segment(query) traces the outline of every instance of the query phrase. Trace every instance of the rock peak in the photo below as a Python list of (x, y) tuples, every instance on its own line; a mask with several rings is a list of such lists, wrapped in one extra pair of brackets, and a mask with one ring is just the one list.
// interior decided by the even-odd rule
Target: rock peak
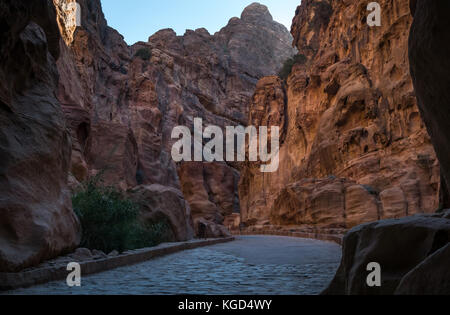
[(257, 2), (255, 2), (246, 7), (242, 13), (241, 18), (243, 20), (256, 20), (254, 19), (263, 20), (273, 20), (272, 16), (267, 6), (261, 4)]

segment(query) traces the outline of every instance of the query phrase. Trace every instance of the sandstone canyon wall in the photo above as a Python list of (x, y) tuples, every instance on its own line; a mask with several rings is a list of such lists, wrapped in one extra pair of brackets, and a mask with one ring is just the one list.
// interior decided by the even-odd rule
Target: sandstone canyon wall
[[(224, 28), (212, 36), (206, 29), (188, 30), (180, 37), (171, 29), (160, 30), (145, 42), (139, 42), (129, 47), (118, 32), (109, 27), (102, 12), (100, 1), (77, 1), (81, 8), (81, 26), (74, 28), (67, 27), (63, 6), (72, 0), (54, 0), (59, 14), (59, 24), (64, 40), (60, 42), (61, 56), (58, 61), (58, 70), (61, 77), (57, 96), (61, 102), (73, 138), (71, 172), (71, 182), (74, 187), (89, 176), (102, 172), (105, 182), (130, 191), (134, 198), (141, 198), (145, 204), (148, 195), (171, 192), (170, 200), (177, 204), (175, 217), (168, 207), (164, 206), (165, 198), (160, 198), (162, 205), (152, 201), (148, 209), (153, 213), (150, 218), (162, 212), (169, 217), (181, 240), (192, 237), (192, 225), (196, 231), (200, 223), (206, 227), (206, 236), (226, 236), (229, 232), (222, 226), (226, 217), (239, 212), (239, 199), (237, 195), (239, 176), (236, 165), (193, 163), (174, 163), (170, 155), (172, 143), (171, 134), (175, 126), (186, 126), (193, 129), (193, 118), (202, 118), (204, 125), (212, 124), (222, 128), (247, 123), (248, 105), (258, 80), (263, 76), (276, 74), (285, 60), (296, 52), (291, 46), (292, 38), (286, 28), (272, 19), (267, 7), (255, 3), (247, 7), (239, 18), (232, 18)], [(172, 220), (179, 214), (184, 220)]]
[[(202, 118), (205, 125), (232, 126), (246, 122), (249, 100), (260, 77), (277, 73), (284, 60), (296, 53), (291, 46), (292, 38), (287, 29), (272, 19), (267, 7), (255, 3), (247, 7), (239, 18), (232, 18), (224, 28), (212, 36), (205, 29), (189, 30), (182, 36), (178, 36), (170, 29), (160, 31), (147, 40), (128, 47), (120, 33), (108, 26), (102, 11), (100, 0), (55, 0), (51, 1), (3, 1), (0, 7), (1, 20), (0, 101), (1, 120), (0, 147), (2, 158), (0, 168), (1, 193), (0, 204), (0, 271), (16, 271), (71, 250), (80, 243), (80, 226), (71, 206), (69, 186), (73, 191), (82, 181), (101, 172), (105, 184), (119, 187), (142, 205), (142, 219), (149, 221), (168, 218), (177, 241), (194, 237), (200, 223), (206, 228), (202, 236), (209, 237), (227, 236), (229, 232), (223, 225), (226, 217), (239, 212), (237, 189), (239, 174), (235, 165), (193, 163), (175, 164), (170, 155), (172, 142), (171, 133), (175, 126), (182, 125), (192, 128), (193, 118)], [(80, 12), (80, 25), (68, 23), (75, 17), (73, 10)]]
[(313, 233), (340, 233), (359, 224), (387, 218), (398, 218), (413, 214), (433, 212), (439, 208), (438, 196), (440, 181), (438, 161), (419, 112), (410, 75), (407, 49), (409, 29), (412, 21), (407, 0), (395, 1), (378, 1), (382, 9), (382, 27), (369, 27), (366, 22), (368, 1), (322, 0), (318, 1), (304, 0), (297, 9), (292, 28), (294, 43), (306, 61), (295, 64), (286, 83), (276, 77), (266, 77), (259, 81), (250, 105), (249, 123), (256, 125), (276, 125), (282, 127), (279, 171), (268, 175), (260, 173), (257, 165), (249, 163), (242, 169), (240, 187), (241, 219), (249, 231), (273, 229), (303, 229)]
[(0, 140), (0, 271), (16, 271), (75, 248), (80, 240), (79, 225), (72, 208), (67, 180), (71, 154), (71, 137), (66, 127), (61, 105), (55, 95), (58, 83), (56, 61), (59, 57), (59, 31), (57, 26), (55, 9), (50, 2), (43, 0), (30, 1), (14, 0), (4, 0), (0, 5)]
[[(420, 110), (437, 153), (442, 169), (442, 175), (446, 190), (442, 202), (446, 207), (450, 207), (448, 200), (448, 183), (450, 183), (450, 167), (448, 157), (450, 153), (449, 145), (450, 141), (448, 130), (450, 114), (448, 107), (450, 96), (448, 89), (449, 81), (447, 73), (449, 66), (448, 54), (450, 46), (446, 44), (448, 41), (449, 21), (446, 17), (450, 4), (444, 1), (436, 1), (429, 4), (423, 1), (411, 0), (411, 6), (412, 14), (418, 13), (411, 28), (409, 43), (409, 54), (411, 65), (411, 72)], [(434, 29), (435, 33), (427, 32), (426, 29)]]
[[(436, 214), (418, 215), (398, 220), (386, 220), (355, 227), (345, 237), (343, 245), (343, 258), (336, 276), (323, 294), (355, 294), (446, 295), (450, 294), (450, 269), (448, 263), (450, 256), (450, 210), (443, 210)], [(409, 55), (411, 71), (419, 107), (438, 155), (444, 180), (448, 178), (449, 156), (445, 153), (450, 143), (447, 138), (448, 123), (448, 105), (450, 101), (448, 75), (450, 68), (447, 57), (449, 52), (450, 24), (445, 15), (450, 11), (449, 1), (410, 0), (411, 12), (414, 19), (409, 36)], [(370, 287), (366, 285), (367, 265), (371, 262), (377, 262), (382, 269), (381, 287)]]

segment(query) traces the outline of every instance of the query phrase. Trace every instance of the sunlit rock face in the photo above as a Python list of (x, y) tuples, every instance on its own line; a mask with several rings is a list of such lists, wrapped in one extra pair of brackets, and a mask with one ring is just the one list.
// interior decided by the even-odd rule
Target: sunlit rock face
[[(450, 295), (450, 271), (448, 267), (448, 260), (450, 256), (450, 210), (442, 210), (435, 214), (418, 215), (398, 220), (388, 220), (362, 225), (354, 228), (346, 236), (343, 243), (343, 259), (335, 277), (323, 294), (388, 294), (411, 295)], [(449, 179), (449, 158), (447, 153), (450, 144), (447, 134), (449, 93), (448, 89), (450, 65), (448, 61), (450, 22), (444, 17), (450, 9), (449, 1), (410, 0), (410, 7), (414, 20), (410, 30), (409, 45), (409, 58), (412, 77), (419, 107), (428, 129), (442, 167), (443, 183)], [(382, 269), (381, 286), (370, 287), (365, 284), (367, 265), (375, 260)], [(384, 192), (384, 200), (390, 200), (390, 212), (398, 213), (402, 206), (399, 188), (394, 187)], [(445, 190), (449, 185), (443, 185)], [(448, 196), (448, 191), (442, 194)], [(448, 206), (444, 201), (443, 206)]]
[(174, 141), (170, 138), (173, 128), (180, 125), (193, 128), (193, 118), (202, 118), (204, 125), (213, 124), (222, 127), (247, 123), (248, 105), (258, 80), (264, 76), (277, 74), (284, 60), (296, 53), (291, 46), (292, 37), (284, 26), (273, 21), (267, 7), (255, 3), (246, 8), (240, 18), (232, 18), (224, 28), (212, 35), (205, 29), (189, 30), (182, 36), (177, 36), (172, 29), (162, 30), (153, 35), (145, 42), (139, 42), (129, 47), (118, 32), (107, 26), (99, 0), (91, 1), (79, 0), (81, 20), (81, 26), (74, 28), (67, 25), (67, 13), (63, 9), (71, 0), (54, 0), (60, 16), (58, 20), (64, 41), (60, 42), (61, 56), (58, 61), (58, 70), (61, 78), (57, 95), (62, 104), (72, 136), (71, 184), (75, 186), (90, 175), (102, 172), (105, 182), (126, 190), (141, 185), (147, 186), (155, 184), (181, 190), (192, 209), (194, 226), (200, 222), (207, 227), (208, 236), (222, 236), (228, 233), (222, 226), (225, 218), (239, 211), (239, 203), (236, 196), (239, 177), (236, 166), (218, 165), (219, 175), (207, 170), (212, 168), (207, 164), (196, 168), (191, 165), (176, 165), (171, 158), (171, 148)]
[(247, 226), (270, 227), (315, 226), (319, 229), (334, 228), (348, 229), (358, 224), (385, 218), (397, 218), (424, 212), (433, 212), (439, 207), (438, 196), (440, 179), (438, 162), (418, 109), (409, 69), (407, 48), (409, 30), (412, 20), (408, 1), (380, 1), (383, 22), (380, 27), (369, 27), (366, 22), (368, 14), (366, 1), (304, 1), (297, 9), (292, 28), (294, 43), (300, 53), (306, 56), (304, 64), (296, 64), (285, 84), (273, 78), (263, 78), (258, 85), (250, 106), (250, 122), (258, 121), (262, 124), (272, 121), (278, 123), (282, 130), (279, 171), (262, 175), (256, 165), (247, 165), (241, 173), (240, 193), (242, 220)]
[(0, 253), (0, 272), (14, 272), (38, 263), (43, 260), (52, 258), (77, 246), (80, 240), (79, 225), (72, 208), (67, 182), (71, 153), (71, 141), (60, 103), (55, 96), (58, 83), (57, 69), (55, 62), (60, 55), (59, 44), (59, 33), (57, 25), (55, 8), (47, 1), (12, 1), (2, 1), (0, 8), (0, 23), (2, 27), (0, 34), (0, 48), (1, 52), (0, 67)]

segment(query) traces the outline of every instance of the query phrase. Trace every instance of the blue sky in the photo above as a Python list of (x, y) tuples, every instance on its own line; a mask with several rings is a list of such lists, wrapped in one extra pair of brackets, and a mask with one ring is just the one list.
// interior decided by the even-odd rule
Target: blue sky
[[(146, 41), (150, 35), (163, 28), (173, 28), (179, 35), (183, 35), (186, 29), (193, 29), (204, 27), (210, 31), (210, 33), (214, 33), (227, 24), (228, 20), (235, 16), (240, 16), (244, 8), (255, 1), (250, 0), (141, 0), (101, 0), (104, 13), (109, 25), (119, 31), (130, 45), (138, 41)], [(285, 25), (290, 31), (290, 26), (295, 13), (296, 7), (300, 4), (301, 0), (262, 0), (257, 2), (267, 5), (275, 20)]]

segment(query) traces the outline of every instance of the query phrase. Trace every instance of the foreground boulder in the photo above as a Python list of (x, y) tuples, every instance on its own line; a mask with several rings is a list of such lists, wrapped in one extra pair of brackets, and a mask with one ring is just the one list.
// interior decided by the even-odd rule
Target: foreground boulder
[[(336, 275), (329, 287), (325, 290), (324, 294), (347, 294), (351, 295), (372, 294), (407, 294), (411, 293), (418, 294), (450, 294), (448, 283), (450, 283), (450, 276), (449, 269), (444, 258), (448, 256), (448, 244), (450, 240), (450, 209), (443, 213), (431, 215), (418, 215), (396, 220), (388, 220), (362, 225), (354, 228), (344, 238), (342, 262)], [(381, 287), (368, 287), (367, 280), (369, 273), (367, 267), (372, 261), (381, 265)]]
[(77, 246), (79, 242), (79, 226), (71, 205), (70, 194), (67, 187), (67, 178), (71, 154), (71, 146), (70, 135), (66, 128), (60, 103), (55, 97), (57, 82), (57, 74), (55, 61), (59, 56), (59, 35), (54, 7), (47, 1), (41, 0), (32, 2), (26, 1), (10, 0), (2, 2), (0, 9), (0, 22), (2, 29), (0, 36), (0, 142), (0, 272), (10, 272), (19, 270), (56, 256)]

